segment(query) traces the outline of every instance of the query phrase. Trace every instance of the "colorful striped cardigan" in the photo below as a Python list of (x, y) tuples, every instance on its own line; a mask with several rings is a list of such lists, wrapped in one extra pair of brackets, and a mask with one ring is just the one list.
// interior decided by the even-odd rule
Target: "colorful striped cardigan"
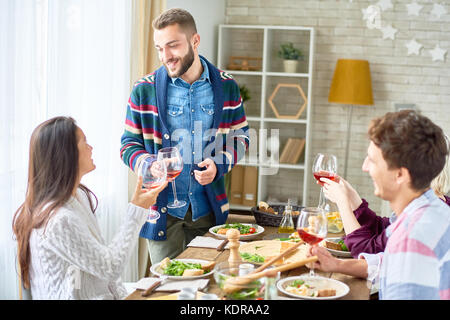
[[(219, 70), (205, 59), (201, 57), (208, 65), (215, 103), (215, 110), (213, 124), (213, 128), (217, 130), (206, 147), (213, 149), (212, 155), (217, 167), (217, 173), (213, 182), (205, 186), (207, 196), (216, 218), (216, 224), (224, 224), (229, 212), (229, 204), (225, 190), (224, 177), (244, 155), (249, 145), (248, 125), (239, 88), (232, 76)], [(150, 154), (156, 154), (160, 148), (171, 146), (170, 133), (167, 128), (167, 89), (169, 77), (165, 68), (161, 67), (154, 72), (137, 81), (134, 86), (128, 101), (124, 132), (121, 139), (120, 158), (135, 172), (141, 161)], [(168, 194), (168, 187), (160, 193), (154, 209), (159, 211), (161, 215), (156, 224), (145, 223), (140, 233), (141, 237), (153, 240), (166, 240), (166, 230)]]

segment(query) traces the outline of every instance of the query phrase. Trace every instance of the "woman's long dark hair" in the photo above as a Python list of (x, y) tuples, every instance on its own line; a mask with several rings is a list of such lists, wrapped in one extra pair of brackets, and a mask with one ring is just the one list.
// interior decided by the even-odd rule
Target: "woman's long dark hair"
[[(18, 257), (21, 275), (25, 289), (30, 287), (29, 270), (31, 259), (29, 244), (30, 234), (34, 228), (39, 228), (46, 225), (53, 214), (69, 200), (78, 182), (79, 166), (78, 161), (79, 157), (77, 135), (77, 126), (75, 120), (69, 117), (56, 117), (41, 123), (33, 132), (30, 140), (28, 178), (25, 201), (16, 211), (13, 220), (13, 230), (18, 243)], [(85, 192), (89, 200), (91, 209), (94, 214), (98, 202), (96, 196), (86, 187), (80, 184), (78, 187)], [(95, 198), (95, 206), (90, 195)]]

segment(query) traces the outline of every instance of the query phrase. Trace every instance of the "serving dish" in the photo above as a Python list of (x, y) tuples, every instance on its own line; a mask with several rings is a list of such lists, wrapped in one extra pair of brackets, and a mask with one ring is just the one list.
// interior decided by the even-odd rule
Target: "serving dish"
[(336, 237), (332, 237), (330, 238), (326, 238), (322, 241), (319, 244), (319, 245), (324, 247), (333, 255), (338, 257), (351, 258), (352, 256), (350, 251), (347, 251), (337, 250), (326, 247), (326, 245), (325, 241), (328, 241), (336, 243), (341, 240), (342, 240), (342, 238)]
[[(168, 279), (175, 280), (187, 280), (204, 278), (208, 277), (213, 274), (214, 270), (214, 269), (211, 270), (207, 273), (201, 275), (191, 276), (178, 276), (166, 275), (160, 267), (161, 262), (151, 266), (150, 271), (155, 275), (160, 277), (163, 276), (167, 276)], [(178, 261), (186, 263), (198, 263), (203, 265), (206, 264), (210, 263), (210, 261), (199, 259), (172, 259), (172, 261)]]
[[(243, 223), (239, 223), (240, 226), (241, 225), (252, 228), (252, 227), (256, 229), (254, 233), (250, 234), (241, 234), (239, 240), (249, 240), (253, 239), (257, 237), (263, 233), (265, 229), (261, 226), (254, 224)], [(209, 232), (215, 236), (221, 239), (227, 239), (226, 234), (219, 234), (215, 231), (219, 229), (223, 228), (228, 225), (226, 224), (221, 224), (223, 225), (217, 225), (209, 229)], [(234, 225), (239, 225), (235, 224), (231, 223), (233, 224), (227, 224), (229, 225), (227, 226)]]

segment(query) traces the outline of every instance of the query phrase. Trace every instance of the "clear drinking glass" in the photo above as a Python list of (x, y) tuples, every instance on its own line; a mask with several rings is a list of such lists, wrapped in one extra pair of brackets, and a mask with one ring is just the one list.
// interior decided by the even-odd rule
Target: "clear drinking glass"
[(179, 151), (176, 147), (166, 147), (168, 148), (163, 148), (158, 151), (158, 160), (164, 162), (167, 168), (167, 181), (171, 182), (174, 196), (174, 202), (168, 203), (167, 208), (177, 208), (185, 206), (187, 202), (182, 200), (178, 200), (177, 197), (175, 182), (175, 178), (180, 175), (183, 169), (183, 160), (181, 155)]
[[(147, 189), (153, 189), (158, 187), (162, 185), (167, 179), (167, 169), (165, 163), (162, 161), (158, 161), (157, 156), (155, 155), (150, 155), (141, 162), (139, 169), (139, 176), (141, 176), (143, 180), (143, 187)], [(160, 218), (159, 212), (154, 210), (150, 208), (150, 210), (147, 221), (153, 223)]]
[(323, 189), (323, 182), (320, 181), (320, 178), (327, 178), (334, 181), (337, 177), (337, 158), (333, 154), (323, 153), (318, 153), (315, 158), (312, 169), (315, 179), (318, 180), (321, 186), (320, 193), (320, 199), (324, 198)]
[[(311, 245), (311, 246), (315, 246), (325, 238), (327, 234), (327, 219), (325, 213), (322, 208), (316, 207), (306, 207), (301, 210), (299, 217), (297, 221), (297, 231), (301, 239)], [(312, 268), (311, 266), (309, 275), (313, 276), (315, 275), (313, 266)]]

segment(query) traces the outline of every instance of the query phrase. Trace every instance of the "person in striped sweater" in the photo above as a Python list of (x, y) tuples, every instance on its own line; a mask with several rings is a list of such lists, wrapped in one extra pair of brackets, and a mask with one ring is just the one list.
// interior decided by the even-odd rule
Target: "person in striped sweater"
[(231, 75), (218, 69), (205, 58), (198, 53), (200, 38), (193, 18), (190, 13), (182, 9), (168, 9), (153, 21), (155, 46), (163, 66), (139, 80), (135, 83), (128, 102), (125, 123), (125, 129), (121, 139), (120, 155), (125, 164), (137, 173), (138, 164), (151, 154), (157, 154), (161, 148), (177, 146), (182, 155), (184, 163), (183, 171), (176, 179), (177, 198), (188, 204), (180, 208), (168, 208), (167, 204), (175, 199), (171, 188), (166, 188), (160, 195), (154, 209), (159, 211), (161, 216), (154, 224), (146, 222), (139, 235), (147, 239), (152, 264), (158, 263), (165, 257), (175, 258), (195, 236), (205, 234), (212, 225), (225, 223), (229, 212), (229, 205), (225, 190), (224, 177), (244, 155), (249, 145), (248, 125), (238, 85)]
[(394, 113), (389, 113), (372, 121), (368, 131), (370, 140), (367, 156), (363, 165), (363, 171), (368, 172), (373, 181), (375, 189), (374, 194), (382, 199), (387, 200), (397, 217), (386, 229), (387, 244), (384, 251), (376, 254), (360, 253), (357, 259), (336, 259), (324, 248), (312, 248), (311, 253), (318, 256), (319, 261), (315, 263), (316, 267), (326, 272), (334, 271), (365, 278), (379, 284), (379, 299), (419, 299), (423, 300), (436, 299), (450, 299), (450, 208), (435, 193), (430, 187), (431, 181), (442, 171), (449, 153), (448, 145), (442, 130), (429, 119), (412, 110), (406, 110)]

